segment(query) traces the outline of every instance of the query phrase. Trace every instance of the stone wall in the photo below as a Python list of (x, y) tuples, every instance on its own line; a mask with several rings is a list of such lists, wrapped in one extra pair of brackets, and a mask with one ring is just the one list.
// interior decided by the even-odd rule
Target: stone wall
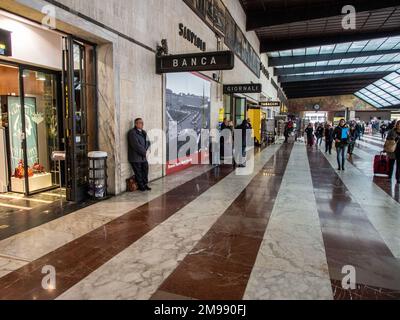
[[(65, 10), (56, 6), (57, 28), (58, 30), (98, 44), (98, 70), (99, 132), (100, 148), (110, 154), (109, 184), (111, 192), (117, 194), (125, 191), (125, 181), (132, 173), (127, 157), (127, 132), (132, 126), (133, 118), (142, 117), (148, 130), (164, 128), (164, 115), (165, 101), (164, 97), (165, 77), (155, 74), (155, 49), (162, 39), (168, 39), (170, 54), (200, 52), (199, 49), (178, 35), (178, 24), (182, 23), (193, 31), (207, 43), (207, 51), (216, 51), (218, 42), (214, 32), (181, 0), (110, 0), (106, 1), (92, 0), (57, 0), (60, 4), (72, 10)], [(222, 79), (225, 84), (244, 83), (263, 83), (263, 95), (274, 100), (277, 100), (277, 91), (262, 73), (260, 79), (237, 57), (234, 70), (222, 72)], [(38, 22), (42, 21), (41, 9), (50, 3), (43, 0), (1, 0), (0, 7)], [(223, 103), (222, 84), (212, 82), (211, 126), (216, 127), (218, 120), (218, 112)], [(238, 0), (224, 0), (226, 6), (242, 30), (245, 32), (246, 16)], [(259, 52), (259, 40), (254, 32), (247, 32), (246, 36), (255, 50)], [(151, 179), (159, 178), (165, 173), (162, 165), (151, 167)], [(248, 95), (249, 98), (259, 101), (261, 95)], [(267, 58), (264, 54), (260, 59), (267, 65)], [(103, 26), (92, 23), (91, 19), (100, 22)], [(212, 79), (212, 71), (204, 74)], [(272, 76), (273, 70), (268, 68)], [(77, 11), (83, 16), (77, 16)], [(277, 77), (271, 77), (277, 82)]]

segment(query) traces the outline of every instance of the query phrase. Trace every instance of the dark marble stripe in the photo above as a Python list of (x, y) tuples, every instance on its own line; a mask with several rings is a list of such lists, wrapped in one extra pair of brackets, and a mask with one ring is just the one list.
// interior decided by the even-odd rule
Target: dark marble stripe
[[(344, 184), (339, 176), (327, 160), (320, 152), (313, 150), (308, 153), (317, 206), (321, 223), (329, 270), (332, 281), (342, 281), (343, 277), (342, 270), (344, 266), (350, 265), (356, 267), (357, 285), (372, 286), (378, 288), (384, 288), (391, 291), (400, 292), (400, 261), (395, 258), (379, 234), (368, 219), (367, 215)], [(343, 291), (337, 291), (340, 295), (334, 297), (339, 298), (343, 296)]]
[[(207, 190), (233, 172), (232, 166), (220, 166), (185, 183), (150, 202), (73, 241), (51, 253), (0, 279), (0, 300), (41, 300), (54, 299), (66, 291), (138, 240), (161, 223), (173, 215)], [(57, 285), (55, 290), (45, 290), (40, 287), (44, 276), (41, 272), (43, 267), (49, 265), (55, 267), (57, 274)]]
[(181, 296), (204, 300), (241, 300), (244, 294), (264, 236), (287, 165), (293, 145), (289, 144), (282, 147), (257, 175), (248, 186), (225, 212), (186, 258), (181, 262), (177, 268), (160, 287), (158, 291), (153, 295), (152, 299), (168, 298), (168, 294), (172, 296)]
[(386, 289), (378, 288), (371, 286), (361, 285), (357, 285), (355, 290), (344, 290), (340, 281), (332, 281), (332, 285), (334, 294), (336, 300), (400, 300), (400, 292)]

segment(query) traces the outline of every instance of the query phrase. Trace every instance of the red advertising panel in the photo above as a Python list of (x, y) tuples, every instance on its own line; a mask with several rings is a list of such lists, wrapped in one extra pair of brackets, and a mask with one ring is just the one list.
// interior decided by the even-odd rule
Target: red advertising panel
[[(186, 169), (196, 163), (203, 163), (208, 160), (209, 155), (208, 143), (201, 142), (201, 133), (202, 129), (210, 129), (211, 84), (206, 78), (194, 73), (173, 73), (167, 74), (166, 95), (166, 116), (167, 138), (167, 175)], [(189, 141), (194, 141), (196, 138), (195, 148), (190, 148), (187, 152), (183, 152)], [(202, 149), (202, 145), (208, 147)]]

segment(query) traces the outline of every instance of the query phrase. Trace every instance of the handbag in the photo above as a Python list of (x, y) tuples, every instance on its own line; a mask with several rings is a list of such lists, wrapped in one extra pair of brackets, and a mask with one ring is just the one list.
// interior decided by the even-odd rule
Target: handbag
[(127, 192), (134, 192), (138, 190), (138, 186), (136, 181), (135, 176), (132, 176), (132, 177), (126, 180), (127, 188)]
[(396, 151), (397, 146), (397, 142), (394, 140), (387, 140), (385, 143), (384, 147), (384, 151), (387, 153), (395, 153)]

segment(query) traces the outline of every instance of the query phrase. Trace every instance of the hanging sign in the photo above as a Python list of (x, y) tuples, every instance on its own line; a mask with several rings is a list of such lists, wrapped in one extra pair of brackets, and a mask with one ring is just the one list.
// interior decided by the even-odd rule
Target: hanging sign
[(279, 101), (269, 101), (267, 102), (261, 102), (261, 106), (266, 107), (281, 107), (281, 102)]
[(234, 54), (230, 51), (219, 51), (217, 52), (211, 52), (194, 54), (172, 55), (160, 56), (156, 58), (156, 70), (157, 74), (168, 73), (184, 72), (207, 71), (230, 70), (234, 69)]
[(0, 56), (10, 56), (12, 55), (11, 36), (11, 32), (10, 32), (6, 30), (0, 29)]
[(260, 84), (237, 84), (233, 85), (225, 85), (223, 86), (223, 90), (224, 94), (244, 93), (261, 93), (262, 91), (262, 85)]

